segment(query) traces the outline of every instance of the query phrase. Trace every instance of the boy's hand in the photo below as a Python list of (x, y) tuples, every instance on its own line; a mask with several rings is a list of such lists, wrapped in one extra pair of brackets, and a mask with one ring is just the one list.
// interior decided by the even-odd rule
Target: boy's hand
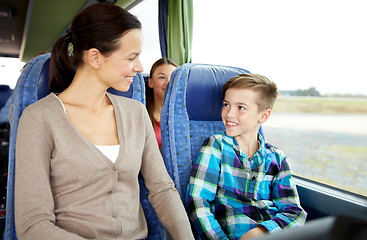
[(267, 233), (268, 233), (268, 231), (265, 227), (261, 226), (254, 228), (249, 231), (245, 234), (241, 236), (240, 240), (245, 240), (261, 236)]

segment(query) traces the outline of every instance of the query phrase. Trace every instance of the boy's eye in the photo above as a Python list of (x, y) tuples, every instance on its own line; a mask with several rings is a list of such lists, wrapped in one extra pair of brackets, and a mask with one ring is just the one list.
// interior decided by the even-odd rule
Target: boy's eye
[(239, 106), (240, 111), (241, 110), (245, 110), (245, 107), (241, 106)]

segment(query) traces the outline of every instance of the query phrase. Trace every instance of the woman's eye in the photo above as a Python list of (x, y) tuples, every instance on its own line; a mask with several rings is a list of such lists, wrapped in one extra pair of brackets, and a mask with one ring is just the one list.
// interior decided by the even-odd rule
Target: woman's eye
[(228, 107), (230, 105), (227, 103), (223, 103), (223, 107)]

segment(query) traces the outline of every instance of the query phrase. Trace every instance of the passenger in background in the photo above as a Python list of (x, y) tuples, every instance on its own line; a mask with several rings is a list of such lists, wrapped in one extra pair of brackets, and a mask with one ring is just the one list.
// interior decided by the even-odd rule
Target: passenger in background
[[(16, 148), (15, 205), (15, 221), (18, 239), (51, 239), (55, 240), (104, 239), (146, 239), (148, 230), (143, 210), (140, 204), (138, 176), (140, 172), (149, 191), (149, 199), (159, 218), (174, 239), (193, 239), (189, 221), (179, 195), (165, 168), (146, 109), (140, 102), (108, 93), (107, 89), (112, 87), (120, 91), (128, 91), (135, 75), (143, 71), (139, 58), (142, 47), (141, 23), (130, 13), (115, 5), (108, 3), (98, 3), (85, 9), (74, 18), (70, 32), (58, 39), (53, 47), (50, 65), (50, 88), (52, 93), (25, 109), (19, 123)], [(73, 63), (70, 58), (68, 51), (70, 43), (73, 49)]]
[(187, 192), (187, 199), (190, 217), (199, 234), (201, 239), (238, 239), (242, 240), (260, 236), (269, 232), (275, 232), (285, 228), (304, 225), (307, 213), (301, 207), (296, 187), (284, 153), (275, 147), (264, 141), (258, 132), (260, 125), (264, 123), (269, 119), (273, 105), (277, 96), (277, 88), (275, 84), (263, 76), (255, 74), (240, 74), (227, 82), (223, 87), (223, 97), (222, 120), (226, 128), (226, 132), (213, 135), (204, 142), (194, 164)]
[(170, 80), (171, 75), (173, 71), (177, 68), (177, 64), (171, 60), (166, 58), (161, 58), (155, 62), (152, 66), (150, 71), (150, 75), (148, 81), (148, 86), (146, 89), (146, 105), (149, 115), (151, 121), (154, 129), (159, 148), (161, 148), (161, 137), (160, 116), (166, 87)]

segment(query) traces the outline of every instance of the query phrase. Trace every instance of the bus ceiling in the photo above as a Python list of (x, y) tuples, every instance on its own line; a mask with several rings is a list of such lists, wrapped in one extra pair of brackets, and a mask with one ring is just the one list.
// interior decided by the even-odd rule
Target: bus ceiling
[(79, 12), (86, 7), (99, 2), (110, 2), (128, 10), (140, 3), (144, 0), (77, 0), (79, 1), (71, 0), (60, 1), (54, 0), (0, 0), (0, 57), (11, 57), (18, 58), (25, 63), (37, 54), (41, 52), (50, 51), (55, 40), (63, 34), (68, 28), (74, 16)]

